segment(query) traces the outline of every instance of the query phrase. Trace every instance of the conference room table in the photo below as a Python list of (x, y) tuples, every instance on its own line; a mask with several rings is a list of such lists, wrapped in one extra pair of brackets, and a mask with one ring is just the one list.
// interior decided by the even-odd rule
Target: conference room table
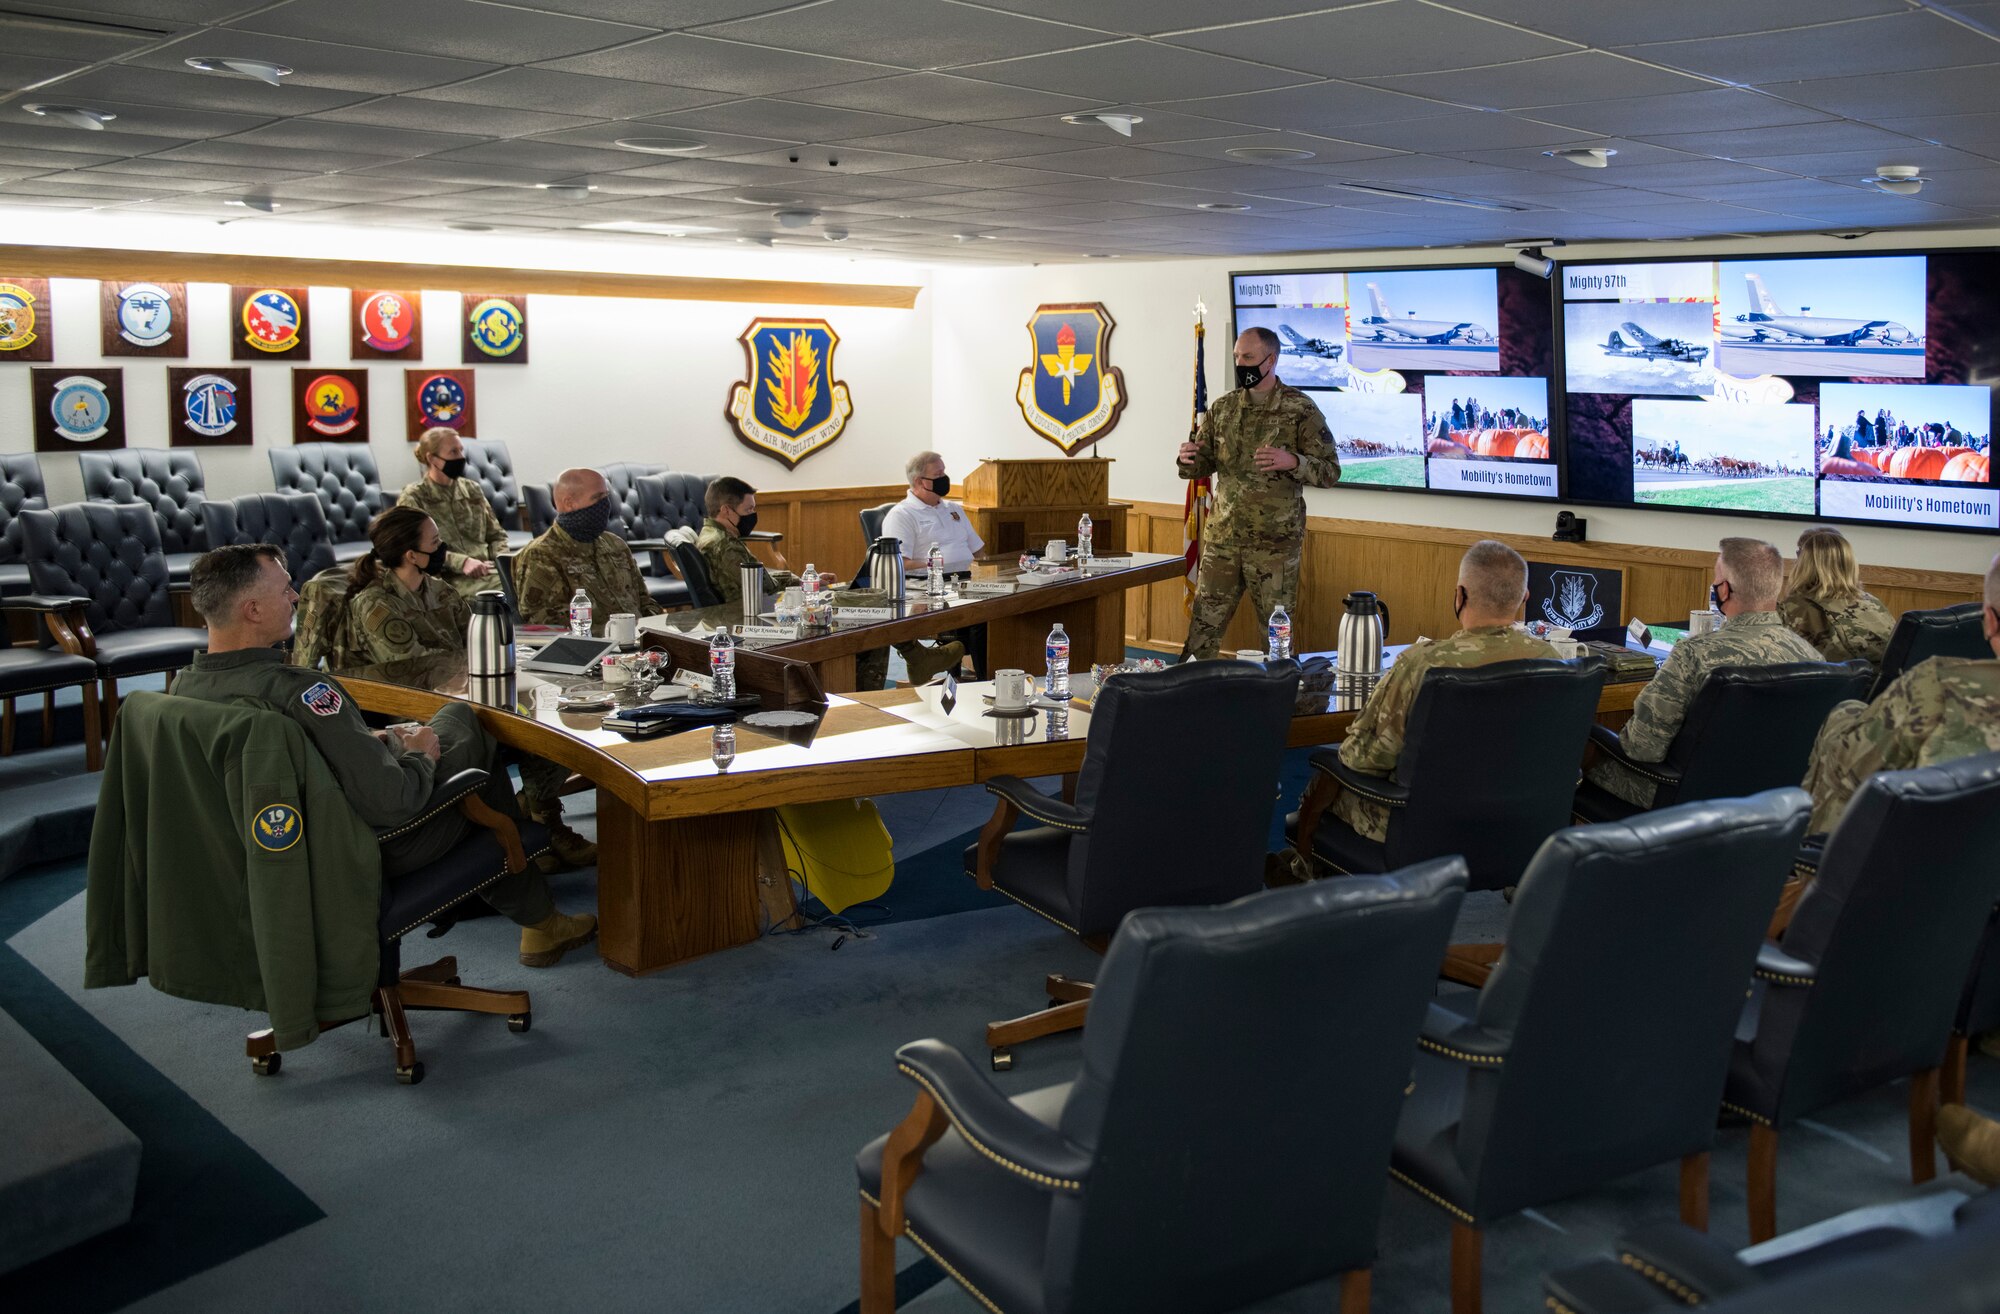
[[(710, 728), (637, 741), (602, 727), (603, 711), (566, 708), (562, 699), (590, 682), (563, 676), (470, 677), (461, 656), (443, 656), (335, 672), (361, 708), (380, 717), (426, 719), (449, 701), (469, 703), (485, 729), (504, 745), (560, 763), (595, 786), (597, 803), (599, 952), (609, 967), (634, 976), (753, 940), (790, 914), (790, 889), (771, 853), (770, 808), (971, 784), (999, 776), (1071, 776), (1081, 768), (1091, 715), (1078, 701), (1024, 717), (988, 716), (991, 683), (962, 683), (949, 709), (942, 683), (789, 702), (777, 693), (734, 725), (733, 755), (725, 759)], [(1338, 742), (1360, 708), (1360, 697), (1332, 693), (1303, 697), (1288, 742), (1304, 746)], [(763, 682), (773, 690), (795, 687), (800, 662), (753, 650), (742, 657), (742, 667)], [(1642, 683), (1607, 684), (1599, 704), (1602, 719), (1623, 719)], [(1169, 764), (1135, 764), (1134, 769), (1171, 769)], [(637, 700), (629, 687), (619, 694), (627, 705)]]

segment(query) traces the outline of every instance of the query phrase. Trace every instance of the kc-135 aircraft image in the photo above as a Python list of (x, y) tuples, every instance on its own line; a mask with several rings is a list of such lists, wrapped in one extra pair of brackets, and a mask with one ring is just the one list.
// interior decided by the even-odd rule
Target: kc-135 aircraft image
[(1799, 315), (1787, 315), (1777, 307), (1757, 273), (1745, 274), (1751, 303), (1758, 308), (1734, 317), (1744, 328), (1724, 324), (1719, 329), (1726, 338), (1747, 342), (1769, 342), (1808, 346), (1853, 346), (1872, 341), (1887, 344), (1909, 344), (1918, 339), (1904, 324), (1884, 319), (1865, 320), (1824, 318), (1809, 315), (1809, 307), (1802, 307)]
[(1456, 343), (1487, 344), (1494, 342), (1492, 331), (1468, 321), (1450, 322), (1394, 316), (1376, 283), (1367, 284), (1373, 312), (1358, 322), (1373, 332), (1367, 340), (1378, 343), (1388, 343), (1398, 341), (1439, 345)]
[[(1659, 339), (1633, 322), (1624, 322), (1619, 330), (1611, 331), (1603, 348), (1606, 354), (1650, 360), (1665, 360), (1699, 365), (1709, 353), (1709, 348), (1676, 338)], [(1630, 337), (1629, 343), (1621, 333)]]
[(1288, 324), (1280, 324), (1278, 330), (1285, 341), (1281, 353), (1338, 360), (1345, 349), (1342, 344), (1315, 337), (1308, 337), (1300, 333)]

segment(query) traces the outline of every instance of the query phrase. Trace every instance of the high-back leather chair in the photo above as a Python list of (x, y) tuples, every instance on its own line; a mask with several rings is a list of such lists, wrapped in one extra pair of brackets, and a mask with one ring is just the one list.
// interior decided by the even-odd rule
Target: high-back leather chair
[(1878, 697), (1906, 671), (1936, 656), (1991, 658), (1992, 651), (1983, 634), (1980, 603), (1971, 602), (1930, 610), (1914, 610), (1903, 612), (1890, 636), (1876, 680), (1867, 696), (1871, 701)]
[(1748, 798), (1687, 804), (1616, 822), (1568, 829), (1549, 837), (1525, 873), (1510, 912), (1505, 952), (1480, 992), (1444, 997), (1429, 1012), (1391, 1163), (1397, 1179), (1452, 1216), (1452, 1301), (1455, 1314), (1479, 1309), (1482, 1230), (1498, 1219), (1570, 1196), (1653, 1165), (1681, 1160), (1683, 1222), (1706, 1226), (1708, 1160), (1733, 1032), (1762, 937), (1810, 813), (1810, 797), (1794, 786)]
[[(1842, 701), (1863, 698), (1871, 675), (1867, 663), (1858, 660), (1841, 663), (1800, 663), (1722, 668), (1712, 673), (1696, 694), (1664, 762), (1638, 763), (1624, 754), (1616, 732), (1597, 725), (1591, 731), (1592, 743), (1608, 756), (1655, 783), (1654, 808), (1705, 799), (1739, 797), (1804, 780), (1814, 741), (1828, 714)], [(1577, 790), (1575, 811), (1579, 821), (1592, 822), (1628, 817), (1641, 809), (1588, 781)]]
[(626, 539), (652, 539), (662, 535), (649, 532), (645, 526), (641, 493), (634, 482), (640, 477), (663, 474), (669, 468), (663, 464), (624, 462), (613, 462), (600, 469), (610, 489), (611, 509), (611, 531)]
[(336, 564), (335, 551), (319, 499), (308, 494), (254, 493), (232, 499), (211, 501), (204, 506), (205, 527), (215, 546), (259, 542), (283, 548), (294, 588), (302, 588), (307, 580)]
[(362, 443), (306, 443), (288, 447), (273, 447), (268, 451), (277, 491), (309, 493), (319, 498), (334, 545), (335, 561), (346, 563), (369, 552), (368, 528), (386, 505), (379, 472), (371, 450)]
[(860, 509), (858, 513), (863, 540), (862, 563), (851, 584), (853, 588), (861, 589), (873, 587), (870, 577), (870, 557), (874, 543), (881, 537), (882, 527), (888, 513), (897, 503), (889, 502), (877, 506)]
[[(1458, 853), (1467, 859), (1472, 890), (1494, 890), (1515, 884), (1545, 838), (1568, 825), (1584, 746), (1595, 717), (1605, 673), (1601, 658), (1587, 657), (1578, 661), (1520, 660), (1467, 668), (1434, 668), (1426, 672), (1408, 717), (1404, 745), (1392, 775), (1387, 779), (1351, 770), (1333, 748), (1312, 754), (1313, 769), (1356, 794), (1382, 802), (1390, 808), (1386, 843), (1366, 839), (1335, 815), (1303, 806), (1289, 821), (1296, 844), (1300, 826), (1317, 814), (1320, 821), (1307, 832), (1310, 855), (1324, 868), (1346, 875), (1391, 870), (1432, 857)], [(1468, 778), (1476, 763), (1476, 784)]]
[(31, 588), (24, 558), (24, 531), (18, 517), (23, 510), (47, 509), (45, 489), (37, 458), (34, 453), (0, 454), (0, 596), (10, 596), (28, 592)]
[(23, 511), (24, 548), (34, 594), (47, 602), (46, 619), (61, 648), (95, 661), (101, 682), (107, 723), (116, 719), (119, 678), (179, 669), (207, 647), (207, 630), (174, 625), (166, 565), (153, 512), (147, 506), (81, 502), (50, 509)]
[(465, 476), (479, 484), (500, 524), (507, 533), (509, 545), (516, 548), (524, 545), (533, 536), (520, 528), (522, 521), (522, 501), (508, 445), (502, 440), (480, 440), (467, 438), (461, 440), (466, 461)]
[[(1100, 950), (1127, 913), (1138, 907), (1215, 905), (1260, 890), (1277, 783), (1299, 679), (1295, 663), (1205, 662), (1116, 676), (1096, 696), (1073, 803), (1050, 797), (1020, 778), (998, 775), (985, 783), (999, 801), (980, 838), (964, 852), (965, 868), (982, 888), (994, 888)], [(987, 1028), (995, 1068), (1009, 1067), (1012, 1044), (1083, 1025), (1090, 985), (1051, 976), (1048, 993), (1066, 1005)], [(1040, 825), (1010, 834), (1020, 815)], [(1146, 769), (1145, 763), (1176, 763), (1169, 773)]]
[(1750, 1120), (1750, 1233), (1753, 1243), (1775, 1235), (1776, 1160), (1779, 1131), (1835, 1102), (1909, 1076), (1913, 1181), (1927, 1181), (1933, 1173), (1933, 1126), (1939, 1071), (1970, 967), (2000, 886), (2000, 753), (1988, 753), (1928, 768), (1876, 774), (1864, 783), (1829, 837), (1815, 875), (1785, 931), (1782, 949), (1766, 946), (1730, 1066), (1725, 1108)]
[(693, 543), (683, 540), (670, 540), (667, 545), (687, 592), (686, 601), (698, 608), (721, 606), (723, 600), (710, 578), (705, 560)]
[(1230, 1309), (1341, 1274), (1344, 1310), (1365, 1309), (1385, 1181), (1384, 1166), (1434, 965), (1462, 897), (1463, 864), (1442, 859), (1391, 875), (1266, 891), (1217, 908), (1141, 909), (1125, 919), (1107, 953), (1078, 1077), (1010, 1100), (948, 1043), (927, 1039), (900, 1048), (896, 1065), (920, 1090), (910, 1117), (860, 1152), (862, 1311), (873, 1314), (895, 1308), (894, 1238), (907, 1234), (987, 1308), (1067, 1314), (1086, 1311)]
[(647, 475), (633, 477), (631, 484), (637, 510), (638, 538), (661, 539), (674, 529), (685, 528), (698, 532), (706, 519), (705, 502), (706, 489), (713, 477), (659, 469)]
[(151, 507), (156, 517), (172, 583), (185, 584), (194, 558), (212, 545), (203, 532), (202, 505), (206, 500), (204, 475), (197, 453), (182, 449), (133, 448), (101, 452), (81, 452), (78, 459), (87, 500), (124, 504), (143, 503)]
[(1996, 905), (1989, 916), (1960, 1000), (1942, 1069), (1940, 1099), (1942, 1103), (1966, 1104), (1966, 1067), (1972, 1037), (2000, 1029), (2000, 905)]

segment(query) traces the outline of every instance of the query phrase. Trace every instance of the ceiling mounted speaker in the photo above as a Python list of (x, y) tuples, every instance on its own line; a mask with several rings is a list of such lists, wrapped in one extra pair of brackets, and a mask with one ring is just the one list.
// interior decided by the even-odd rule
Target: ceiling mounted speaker
[(1130, 112), (1099, 112), (1062, 115), (1061, 121), (1071, 125), (1084, 126), (1102, 125), (1124, 137), (1131, 138), (1134, 126), (1144, 121), (1144, 117)]
[(1885, 165), (1878, 167), (1874, 176), (1863, 180), (1871, 183), (1883, 192), (1900, 196), (1913, 196), (1919, 193), (1928, 179), (1921, 176), (1920, 171), (1916, 166)]
[(205, 72), (246, 77), (261, 81), (273, 87), (280, 87), (282, 78), (292, 75), (294, 71), (292, 67), (274, 62), (249, 58), (227, 57), (189, 57), (183, 61), (188, 67)]
[(79, 106), (37, 103), (27, 103), (20, 106), (25, 112), (41, 117), (54, 120), (76, 128), (95, 131), (102, 131), (106, 123), (115, 120), (118, 116), (114, 113)]
[(1608, 167), (1609, 158), (1620, 153), (1614, 148), (1568, 148), (1541, 152), (1544, 156), (1565, 161), (1581, 167), (1602, 169)]

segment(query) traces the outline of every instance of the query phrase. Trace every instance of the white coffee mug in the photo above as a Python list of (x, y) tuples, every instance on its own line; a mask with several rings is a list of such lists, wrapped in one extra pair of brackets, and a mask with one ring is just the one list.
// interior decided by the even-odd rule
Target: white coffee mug
[(634, 646), (637, 641), (637, 616), (631, 613), (617, 613), (608, 617), (605, 623), (604, 632), (606, 639), (621, 647)]
[(1268, 659), (1268, 652), (1264, 650), (1256, 650), (1246, 649), (1235, 651), (1234, 655), (1237, 660), (1248, 662), (1263, 663)]
[(1065, 560), (1067, 556), (1067, 546), (1065, 540), (1055, 539), (1048, 542), (1043, 555), (1046, 561), (1059, 563)]
[(1006, 709), (1017, 709), (1026, 705), (1027, 697), (1027, 687), (1026, 674), (1022, 669), (999, 669), (994, 672), (995, 692), (994, 698), (996, 707)]

